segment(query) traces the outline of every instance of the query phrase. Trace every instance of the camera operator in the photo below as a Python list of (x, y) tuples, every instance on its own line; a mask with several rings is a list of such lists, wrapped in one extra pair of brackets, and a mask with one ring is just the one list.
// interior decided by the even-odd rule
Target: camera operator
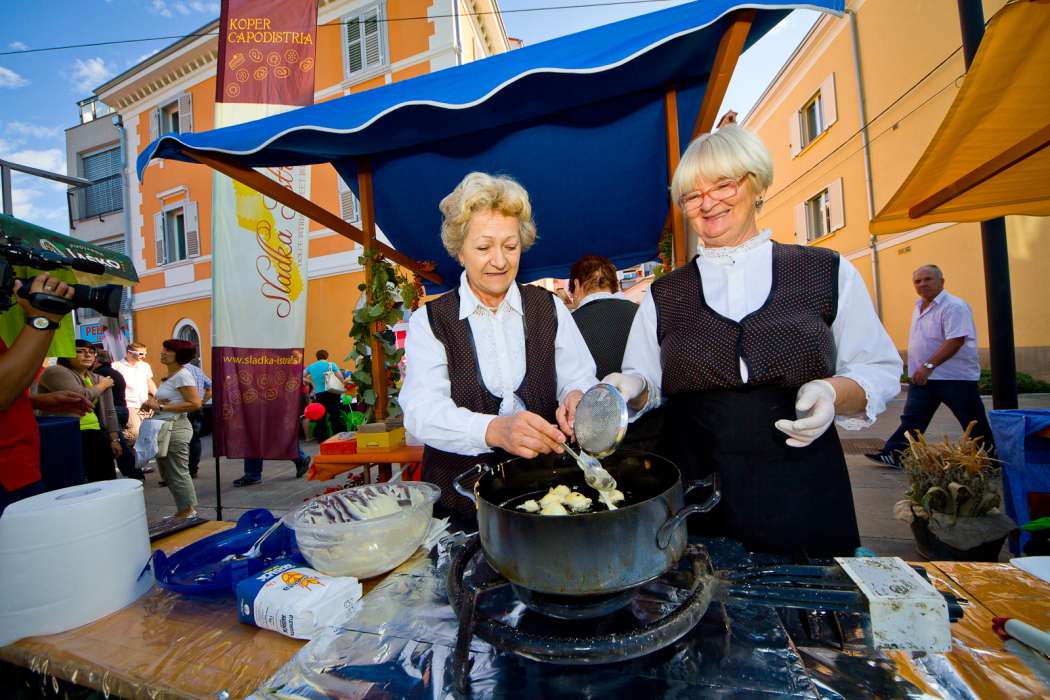
[[(61, 391), (30, 398), (27, 390), (38, 372), (61, 320), (65, 314), (42, 311), (32, 306), (28, 300), (15, 295), (25, 314), (27, 324), (9, 348), (0, 338), (0, 424), (3, 428), (0, 432), (0, 513), (13, 502), (45, 491), (41, 479), (39, 433), (33, 409), (60, 411), (82, 415), (92, 409), (91, 404), (75, 392)], [(74, 293), (72, 287), (42, 272), (33, 279), (29, 294), (42, 293), (72, 300)], [(15, 282), (15, 292), (21, 283)]]

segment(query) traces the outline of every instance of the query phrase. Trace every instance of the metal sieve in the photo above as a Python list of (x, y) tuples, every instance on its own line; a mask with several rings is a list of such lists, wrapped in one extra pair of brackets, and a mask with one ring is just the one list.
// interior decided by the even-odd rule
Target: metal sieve
[(624, 398), (614, 386), (600, 382), (585, 393), (577, 406), (573, 427), (577, 442), (584, 451), (595, 457), (601, 458), (612, 454), (619, 446), (626, 432), (628, 423), (628, 410)]

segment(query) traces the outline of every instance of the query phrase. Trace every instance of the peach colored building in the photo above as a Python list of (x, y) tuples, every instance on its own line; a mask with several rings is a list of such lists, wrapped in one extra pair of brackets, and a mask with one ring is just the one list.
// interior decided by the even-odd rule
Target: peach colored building
[[(935, 263), (944, 270), (947, 289), (973, 306), (983, 363), (987, 366), (987, 316), (979, 224), (938, 224), (872, 240), (867, 224), (897, 190), (925, 149), (957, 93), (965, 72), (957, 7), (954, 2), (887, 2), (883, 0), (849, 0), (845, 17), (822, 15), (742, 123), (762, 137), (773, 155), (775, 178), (759, 218), (759, 226), (772, 228), (776, 239), (836, 249), (856, 266), (865, 279), (898, 349), (905, 352), (914, 296), (910, 273), (924, 263)], [(1050, 276), (1050, 222), (1045, 218), (1010, 216), (1007, 221), (1018, 370), (1050, 380), (1050, 319), (1042, 286)], [(1006, 3), (1002, 0), (984, 0), (984, 12), (987, 19)]]
[[(134, 169), (134, 158), (152, 140), (165, 133), (213, 129), (218, 19), (193, 34), (175, 43), (94, 90), (98, 100), (120, 114), (126, 132), (129, 168), (130, 251), (141, 280), (133, 289), (133, 338), (155, 349), (165, 338), (182, 337), (199, 342), (204, 368), (210, 371), (211, 323), (211, 169), (202, 166), (170, 161), (152, 161), (139, 182)], [(315, 101), (334, 99), (511, 49), (495, 0), (319, 0)], [(326, 348), (338, 362), (349, 352), (350, 314), (359, 295), (357, 287), (362, 280), (358, 245), (311, 221), (309, 240), (309, 274), (306, 352), (309, 359), (317, 348)], [(359, 221), (358, 204), (329, 165), (311, 166), (311, 200), (355, 223)]]

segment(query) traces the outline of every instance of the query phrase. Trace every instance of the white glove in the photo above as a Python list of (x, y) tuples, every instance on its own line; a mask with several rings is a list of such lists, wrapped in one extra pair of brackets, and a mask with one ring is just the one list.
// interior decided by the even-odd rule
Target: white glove
[(615, 372), (607, 375), (602, 381), (615, 387), (621, 394), (626, 402), (630, 402), (640, 396), (647, 386), (645, 379), (639, 375), (624, 373), (616, 373)]
[(795, 407), (798, 419), (793, 421), (782, 419), (775, 422), (775, 427), (789, 436), (785, 443), (792, 447), (805, 447), (823, 434), (833, 423), (835, 416), (836, 391), (830, 383), (824, 380), (815, 380), (802, 385), (798, 391)]

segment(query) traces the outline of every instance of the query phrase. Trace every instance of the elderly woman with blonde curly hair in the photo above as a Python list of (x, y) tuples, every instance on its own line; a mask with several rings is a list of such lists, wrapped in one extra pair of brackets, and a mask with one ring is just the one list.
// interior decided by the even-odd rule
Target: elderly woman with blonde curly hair
[(537, 234), (528, 194), (520, 184), (508, 177), (472, 172), (439, 204), (443, 217), (441, 235), (446, 251), (464, 267), (457, 288), (432, 301), (411, 317), (406, 342), (406, 378), (399, 397), (408, 432), (424, 443), (423, 478), (442, 486), (442, 508), (456, 515), (472, 515), (474, 506), (451, 489), (451, 480), (479, 462), (499, 462), (509, 454), (531, 458), (543, 453), (562, 452), (561, 443), (572, 435), (572, 420), (583, 391), (596, 383), (595, 366), (585, 343), (563, 302), (542, 288), (519, 284), (516, 279), (522, 253), (534, 243)]

